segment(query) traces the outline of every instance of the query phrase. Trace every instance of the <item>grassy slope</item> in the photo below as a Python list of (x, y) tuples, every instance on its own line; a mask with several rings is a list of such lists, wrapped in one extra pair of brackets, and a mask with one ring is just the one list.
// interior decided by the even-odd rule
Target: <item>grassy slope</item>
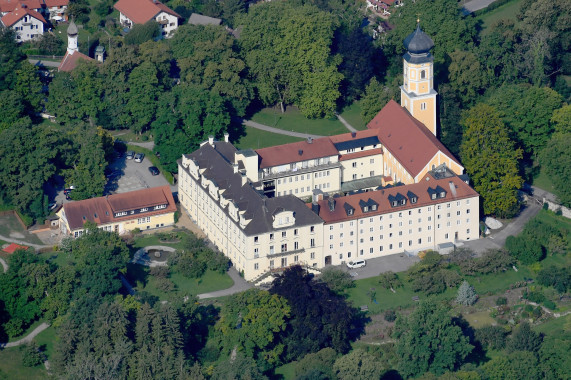
[(356, 101), (350, 105), (344, 108), (341, 115), (350, 125), (359, 130), (365, 130), (366, 126), (361, 116), (361, 107), (359, 101)]
[(267, 132), (253, 128), (249, 127), (245, 127), (246, 135), (241, 137), (239, 141), (233, 141), (233, 142), (237, 149), (256, 149), (293, 142), (302, 141), (303, 139), (277, 134)]
[(48, 378), (47, 373), (43, 364), (32, 368), (24, 367), (22, 364), (22, 357), (19, 347), (11, 348), (0, 350), (0, 375), (6, 375), (6, 379), (15, 380), (40, 380)]
[(486, 33), (485, 29), (489, 28), (493, 23), (501, 19), (510, 19), (515, 21), (516, 14), (518, 13), (522, 0), (514, 0), (493, 10), (478, 17), (478, 19), (482, 21), (482, 33), (485, 34)]
[(251, 117), (252, 120), (265, 125), (285, 130), (326, 136), (339, 134), (349, 132), (337, 118), (325, 119), (308, 119), (302, 115), (300, 111), (293, 107), (289, 107), (283, 115), (279, 109), (273, 108), (267, 108), (263, 109)]

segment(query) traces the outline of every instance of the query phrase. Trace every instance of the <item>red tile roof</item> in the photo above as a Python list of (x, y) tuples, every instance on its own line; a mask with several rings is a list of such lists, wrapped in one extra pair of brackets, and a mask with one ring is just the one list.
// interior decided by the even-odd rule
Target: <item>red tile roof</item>
[[(64, 204), (63, 209), (71, 231), (81, 228), (86, 221), (91, 221), (100, 225), (136, 219), (143, 216), (145, 217), (164, 214), (176, 211), (176, 206), (169, 186), (158, 187), (100, 197), (74, 202)], [(163, 204), (167, 204), (167, 208), (119, 217), (114, 217), (115, 213), (125, 211), (154, 207)]]
[(151, 20), (161, 12), (165, 12), (180, 18), (181, 16), (157, 0), (120, 0), (113, 6), (136, 24), (143, 24)]
[(20, 250), (27, 250), (29, 247), (21, 245), (15, 244), (16, 243), (12, 243), (5, 248), (2, 251), (9, 254), (13, 254), (15, 251)]
[(371, 149), (363, 151), (341, 155), (339, 158), (339, 161), (343, 161), (348, 160), (360, 158), (368, 156), (382, 154), (383, 152), (381, 148), (376, 148), (378, 149)]
[(69, 0), (44, 0), (45, 3), (47, 7), (51, 8), (52, 7), (61, 6), (65, 6), (69, 5)]
[[(394, 187), (335, 198), (336, 203), (334, 211), (330, 211), (327, 199), (318, 202), (320, 206), (319, 211), (319, 215), (326, 223), (333, 223), (356, 219), (411, 209), (478, 196), (478, 193), (456, 176), (439, 179), (435, 179), (431, 175), (427, 175), (423, 180), (418, 183), (407, 185)], [(397, 195), (399, 193), (407, 198), (407, 202), (404, 206), (391, 207), (388, 197)], [(370, 199), (374, 201), (378, 204), (377, 210), (364, 213), (359, 205), (360, 200), (366, 202)], [(431, 199), (427, 189), (430, 187), (434, 190), (438, 185), (447, 193), (444, 198)], [(354, 208), (353, 215), (348, 216), (343, 206), (346, 202)], [(409, 191), (415, 194), (419, 200), (413, 205), (408, 198), (407, 194)], [(311, 203), (306, 205), (311, 208)], [(454, 187), (454, 192), (450, 187)]]
[(28, 15), (44, 23), (45, 25), (46, 21), (43, 16), (39, 13), (29, 8), (21, 8), (17, 7), (11, 12), (7, 14), (1, 18), (2, 23), (7, 27), (9, 27), (13, 25), (25, 16)]
[(77, 67), (79, 60), (92, 61), (94, 60), (86, 55), (76, 50), (72, 55), (67, 51), (58, 68), (58, 71), (70, 72)]
[(26, 5), (27, 8), (32, 10), (37, 9), (42, 9), (42, 2), (39, 0), (0, 0), (0, 12), (11, 12), (18, 8), (22, 8), (22, 5)]
[(333, 144), (329, 137), (324, 137), (313, 139), (311, 143), (304, 141), (264, 148), (256, 150), (260, 158), (260, 168), (265, 168), (318, 158), (338, 155), (338, 151)]
[(376, 116), (368, 123), (367, 128), (378, 130), (378, 137), (383, 145), (400, 163), (413, 177), (419, 174), (431, 159), (440, 151), (461, 166), (459, 162), (448, 150), (424, 125), (413, 117), (408, 111), (393, 100), (390, 100)]

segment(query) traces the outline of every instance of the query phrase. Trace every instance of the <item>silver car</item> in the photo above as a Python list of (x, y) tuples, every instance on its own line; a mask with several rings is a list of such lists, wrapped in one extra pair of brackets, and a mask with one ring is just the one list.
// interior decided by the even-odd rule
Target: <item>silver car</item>
[(139, 163), (143, 161), (145, 156), (143, 153), (137, 153), (134, 157), (135, 162), (138, 162)]

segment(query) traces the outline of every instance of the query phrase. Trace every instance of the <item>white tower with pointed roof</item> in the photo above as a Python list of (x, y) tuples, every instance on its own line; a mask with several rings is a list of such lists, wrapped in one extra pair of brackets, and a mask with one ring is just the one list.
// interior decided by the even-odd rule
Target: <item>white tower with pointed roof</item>
[(73, 20), (72, 20), (69, 25), (68, 30), (67, 28), (68, 42), (67, 52), (71, 55), (75, 52), (79, 51), (78, 50), (78, 29), (76, 25)]

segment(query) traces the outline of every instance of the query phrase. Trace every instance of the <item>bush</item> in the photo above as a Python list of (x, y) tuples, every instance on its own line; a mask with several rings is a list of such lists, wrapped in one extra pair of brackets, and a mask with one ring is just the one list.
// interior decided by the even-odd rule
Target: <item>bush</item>
[(153, 39), (159, 36), (160, 34), (159, 24), (155, 20), (151, 20), (144, 24), (135, 24), (133, 27), (125, 37), (124, 40), (127, 45), (139, 45), (145, 42)]
[(532, 290), (528, 291), (527, 290), (522, 293), (523, 298), (528, 300), (532, 302), (539, 303), (544, 302), (545, 298), (544, 294), (539, 290), (531, 289)]
[(43, 363), (43, 356), (38, 347), (36, 342), (32, 341), (31, 343), (21, 346), (20, 349), (22, 353), (22, 364), (27, 367), (34, 367)]
[(351, 275), (347, 272), (339, 268), (333, 267), (328, 267), (324, 269), (319, 277), (320, 280), (327, 284), (328, 287), (333, 291), (337, 293), (342, 293), (346, 289), (354, 287), (355, 285), (354, 281)]
[(557, 307), (555, 303), (553, 301), (549, 300), (545, 300), (543, 303), (543, 305), (547, 308), (551, 310), (555, 310)]
[(156, 266), (150, 268), (150, 273), (153, 277), (158, 278), (168, 278), (170, 274), (170, 271), (168, 267), (164, 266)]
[(539, 271), (537, 278), (537, 282), (541, 285), (546, 286), (551, 286), (555, 288), (559, 293), (565, 293), (571, 286), (571, 267), (560, 268), (553, 266), (549, 266)]
[(384, 315), (384, 317), (385, 321), (389, 322), (393, 322), (396, 320), (397, 316), (396, 312), (393, 310), (387, 310)]
[(539, 261), (543, 259), (545, 255), (543, 247), (535, 240), (524, 235), (519, 237), (509, 236), (506, 240), (506, 249), (523, 264), (529, 265)]
[(179, 210), (175, 211), (174, 216), (174, 222), (175, 224), (178, 223), (179, 219), (181, 214)]
[(175, 285), (172, 281), (167, 278), (157, 278), (156, 281), (156, 288), (164, 292), (169, 292), (174, 290), (175, 289)]
[(506, 305), (507, 303), (507, 298), (505, 297), (498, 297), (496, 300), (496, 304), (497, 306)]

